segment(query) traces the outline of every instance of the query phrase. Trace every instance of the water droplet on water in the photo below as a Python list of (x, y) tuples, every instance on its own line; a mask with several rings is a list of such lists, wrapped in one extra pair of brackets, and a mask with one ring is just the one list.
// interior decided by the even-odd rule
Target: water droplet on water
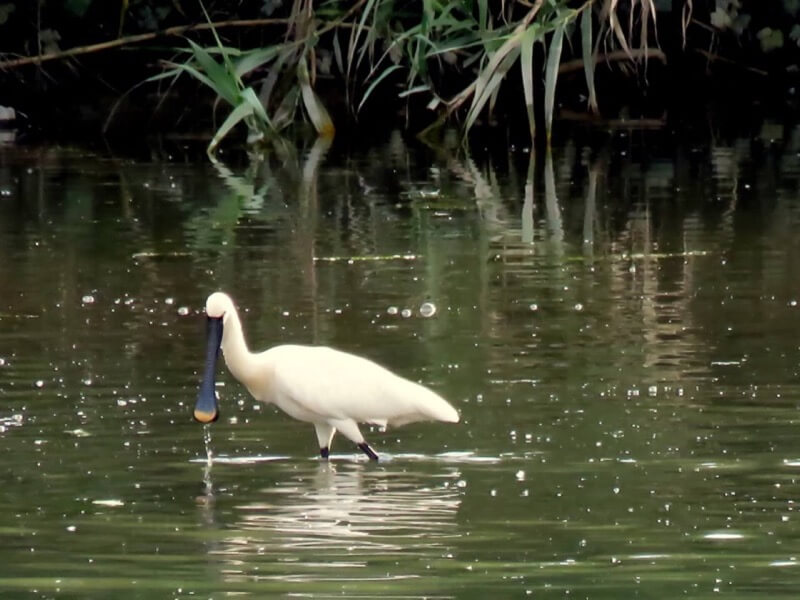
[(44, 386), (44, 381), (42, 380), (38, 380), (33, 384), (38, 388), (43, 388)]
[(398, 314), (399, 310), (398, 307), (394, 306), (391, 306), (387, 308), (387, 314), (391, 315), (395, 315)]
[(408, 318), (412, 316), (412, 312), (410, 309), (406, 308), (401, 311), (401, 316), (404, 318)]
[(190, 311), (188, 307), (184, 306), (182, 306), (177, 309), (177, 314), (180, 316), (185, 316), (189, 315)]
[(582, 303), (577, 303), (574, 305), (574, 309), (577, 311), (582, 311), (584, 307)]
[(534, 303), (533, 303), (529, 305), (529, 309), (532, 311), (538, 311), (538, 304)]
[(92, 295), (84, 295), (80, 301), (84, 304), (93, 304), (95, 301), (95, 297)]
[(427, 318), (434, 316), (437, 310), (436, 306), (430, 302), (425, 302), (420, 306), (419, 311), (421, 316)]

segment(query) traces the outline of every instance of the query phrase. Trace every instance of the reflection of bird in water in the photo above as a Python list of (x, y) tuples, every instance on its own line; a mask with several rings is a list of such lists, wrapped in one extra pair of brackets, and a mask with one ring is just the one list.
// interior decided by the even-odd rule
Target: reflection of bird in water
[[(343, 568), (356, 568), (387, 561), (394, 565), (398, 552), (405, 556), (440, 556), (457, 535), (456, 515), (460, 504), (460, 490), (456, 484), (460, 475), (456, 467), (450, 466), (434, 475), (370, 469), (359, 463), (340, 464), (318, 463), (311, 469), (284, 483), (262, 490), (259, 497), (237, 507), (235, 520), (225, 528), (236, 532), (222, 541), (211, 553), (224, 559), (226, 579), (250, 578), (256, 570), (265, 577), (296, 581), (311, 581), (357, 577), (356, 572), (341, 572)], [(261, 556), (269, 557), (270, 566), (262, 562)], [(263, 572), (275, 568), (275, 573)]]
[(384, 427), (428, 420), (459, 422), (459, 413), (445, 400), (427, 388), (397, 375), (367, 359), (327, 347), (291, 345), (280, 345), (260, 353), (251, 353), (247, 346), (238, 314), (231, 298), (223, 293), (217, 292), (210, 295), (206, 304), (208, 323), (207, 355), (204, 375), (194, 413), (197, 420), (206, 424), (217, 419), (218, 411), (215, 389), (215, 372), (217, 356), (221, 346), (229, 370), (257, 400), (273, 404), (294, 418), (314, 424), (322, 457), (328, 458), (331, 441), (337, 431), (355, 443), (369, 458), (377, 460), (378, 456), (367, 443), (359, 429), (358, 423), (370, 423)]

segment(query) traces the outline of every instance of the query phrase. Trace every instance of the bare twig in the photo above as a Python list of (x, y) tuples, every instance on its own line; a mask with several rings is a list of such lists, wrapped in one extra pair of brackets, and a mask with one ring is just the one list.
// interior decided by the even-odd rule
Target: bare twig
[(743, 65), (736, 61), (724, 57), (718, 54), (700, 49), (695, 49), (695, 52), (707, 58), (709, 63), (716, 62), (720, 62), (738, 67), (746, 71), (762, 76), (768, 76), (769, 74), (767, 71), (753, 67)]
[[(644, 47), (646, 48), (630, 49), (629, 51), (621, 50), (612, 51), (601, 55), (595, 55), (595, 65), (602, 60), (608, 62), (615, 62), (641, 58), (662, 60), (665, 64), (667, 61), (666, 55), (659, 49)], [(563, 62), (560, 66), (558, 70), (560, 74), (567, 73), (583, 69), (584, 62), (582, 58), (572, 60)]]
[(201, 23), (172, 27), (156, 32), (134, 35), (89, 45), (81, 46), (61, 51), (18, 58), (4, 61), (0, 61), (0, 70), (4, 70), (66, 58), (79, 55), (93, 53), (152, 40), (160, 37), (179, 36), (190, 31), (195, 31), (215, 28), (234, 27), (248, 27), (270, 25), (282, 25), (287, 23), (287, 19), (251, 19), (247, 20), (235, 20), (212, 23)]

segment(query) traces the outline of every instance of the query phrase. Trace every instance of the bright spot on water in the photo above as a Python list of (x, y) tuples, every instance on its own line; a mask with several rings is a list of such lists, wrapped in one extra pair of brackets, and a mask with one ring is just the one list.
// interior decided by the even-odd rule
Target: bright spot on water
[(537, 311), (538, 309), (538, 304), (534, 303), (533, 303), (529, 305), (529, 309), (532, 311)]
[(127, 406), (128, 403), (127, 400), (123, 399), (117, 399), (117, 401), (116, 402), (119, 407), (123, 407)]
[(66, 530), (69, 532), (75, 532), (76, 530), (76, 526), (72, 525), (68, 526), (67, 525)]
[(80, 428), (72, 430), (66, 431), (64, 432), (68, 434), (77, 437), (89, 437), (91, 434), (85, 430)]
[(789, 303), (790, 306), (792, 307), (796, 307), (798, 303), (797, 304), (797, 300), (791, 300)]
[(787, 560), (777, 560), (769, 563), (769, 566), (776, 567), (792, 567), (800, 565), (794, 558)]
[(5, 359), (1, 358), (0, 359), (0, 366), (4, 366), (6, 363)]
[(520, 470), (516, 472), (516, 479), (519, 481), (523, 481), (525, 478), (525, 471), (521, 470)]
[(620, 490), (620, 488), (618, 487), (614, 487), (612, 490), (614, 494), (619, 494)]
[(94, 296), (90, 295), (84, 295), (81, 300), (83, 304), (91, 304), (95, 302), (95, 300)]
[(436, 307), (433, 303), (429, 302), (425, 302), (420, 306), (419, 311), (421, 316), (427, 318), (434, 316), (436, 312)]
[(410, 309), (406, 308), (401, 311), (401, 316), (404, 318), (408, 318), (412, 316), (412, 312)]
[(577, 303), (574, 305), (574, 309), (577, 311), (582, 311), (584, 307), (582, 303)]
[(93, 500), (91, 504), (112, 507), (117, 507), (124, 506), (124, 502), (120, 500), (116, 499), (101, 499), (99, 500)]
[(38, 380), (33, 384), (38, 388), (42, 388), (44, 385), (44, 381), (42, 380)]
[(721, 541), (738, 540), (744, 539), (744, 535), (739, 533), (729, 532), (713, 532), (703, 535), (704, 539)]
[(394, 306), (391, 306), (387, 308), (387, 314), (391, 315), (395, 315), (398, 314), (399, 310), (398, 307)]
[(182, 306), (177, 309), (177, 314), (180, 316), (187, 316), (190, 312), (189, 308), (185, 306)]
[(164, 300), (165, 304), (170, 305), (174, 304), (174, 298), (170, 297), (168, 297)]

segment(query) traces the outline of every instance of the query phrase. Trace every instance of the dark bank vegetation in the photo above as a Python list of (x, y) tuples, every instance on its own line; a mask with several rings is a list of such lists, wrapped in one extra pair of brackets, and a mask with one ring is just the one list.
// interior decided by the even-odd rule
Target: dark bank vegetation
[(512, 119), (533, 138), (542, 129), (548, 141), (559, 105), (565, 114), (587, 118), (618, 118), (620, 109), (647, 99), (658, 119), (669, 96), (697, 97), (697, 83), (710, 80), (733, 81), (743, 94), (759, 90), (793, 97), (800, 43), (800, 0), (778, 0), (768, 3), (733, 0), (465, 0), (448, 2), (433, 0), (244, 0), (237, 2), (182, 0), (0, 0), (0, 105), (10, 107), (29, 122), (49, 127), (80, 122), (141, 135), (144, 123), (151, 129), (211, 130), (209, 149), (231, 134), (247, 131), (250, 141), (274, 139), (289, 127), (305, 121), (322, 137), (363, 122), (390, 129), (400, 120), (413, 132), (430, 132), (445, 124), (456, 124), (465, 135), (477, 124)]

